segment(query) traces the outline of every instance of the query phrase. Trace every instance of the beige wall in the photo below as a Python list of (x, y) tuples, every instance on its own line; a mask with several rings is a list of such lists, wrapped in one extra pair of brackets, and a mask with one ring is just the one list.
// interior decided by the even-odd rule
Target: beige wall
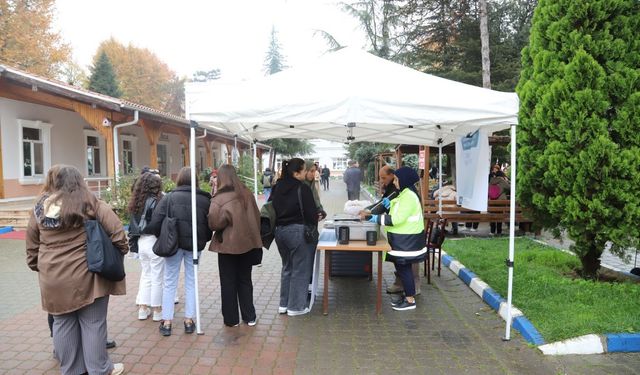
[(50, 165), (61, 164), (73, 165), (79, 168), (82, 173), (86, 174), (84, 142), (84, 133), (83, 128), (91, 128), (80, 116), (75, 113), (44, 106), (0, 98), (0, 121), (2, 134), (3, 174), (5, 189), (5, 198), (27, 197), (36, 195), (43, 186), (37, 182), (42, 179), (35, 179), (29, 184), (19, 182), (21, 165), (20, 154), (21, 141), (19, 137), (19, 131), (18, 120), (41, 121), (52, 125), (50, 132)]

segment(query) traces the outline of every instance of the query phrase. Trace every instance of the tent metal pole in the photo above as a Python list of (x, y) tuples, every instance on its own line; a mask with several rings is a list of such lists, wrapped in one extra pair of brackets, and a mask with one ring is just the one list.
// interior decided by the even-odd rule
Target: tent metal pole
[(442, 214), (442, 195), (441, 197), (442, 189), (442, 145), (438, 145), (439, 152), (438, 173), (438, 184), (440, 193), (438, 196), (439, 202), (439, 206), (438, 211), (441, 216)]
[(196, 137), (195, 128), (198, 126), (196, 122), (192, 121), (190, 129), (190, 160), (191, 182), (191, 215), (192, 237), (192, 244), (193, 254), (192, 258), (194, 269), (195, 292), (196, 308), (196, 332), (200, 335), (204, 334), (201, 327), (199, 295), (198, 274), (198, 265), (199, 261), (198, 257), (197, 236), (196, 198), (196, 188), (197, 184), (195, 162)]
[(514, 251), (515, 244), (514, 240), (515, 236), (515, 213), (516, 191), (516, 125), (512, 124), (510, 129), (511, 135), (511, 145), (510, 149), (511, 155), (511, 161), (510, 170), (511, 174), (510, 187), (510, 216), (509, 239), (509, 256), (507, 265), (508, 267), (508, 281), (507, 304), (507, 315), (504, 340), (510, 340), (510, 335), (512, 320), (512, 295), (513, 283), (514, 261)]
[(254, 140), (253, 145), (253, 159), (254, 179), (254, 197), (256, 201), (256, 205), (258, 201), (258, 195), (257, 191), (258, 187), (257, 180), (257, 144)]

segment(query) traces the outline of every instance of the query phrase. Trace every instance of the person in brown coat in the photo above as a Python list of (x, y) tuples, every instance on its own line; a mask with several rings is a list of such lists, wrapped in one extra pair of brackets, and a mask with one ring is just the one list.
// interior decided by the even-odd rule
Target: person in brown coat
[(27, 266), (38, 273), (43, 309), (54, 316), (53, 332), (54, 352), (61, 365), (61, 373), (66, 374), (122, 374), (124, 370), (122, 363), (112, 364), (105, 346), (107, 338), (107, 309), (110, 295), (124, 295), (126, 291), (125, 281), (112, 282), (88, 270), (86, 255), (86, 238), (84, 223), (85, 219), (96, 219), (111, 238), (114, 245), (124, 254), (128, 252), (128, 242), (121, 221), (107, 204), (99, 200), (90, 192), (79, 171), (73, 166), (53, 166), (49, 171), (43, 191), (31, 213), (26, 236)]
[(252, 266), (260, 263), (262, 256), (262, 243), (260, 233), (260, 213), (252, 194), (239, 179), (233, 166), (229, 165), (223, 165), (218, 169), (217, 192), (212, 198), (208, 216), (209, 228), (215, 232), (209, 247), (210, 251), (217, 252), (221, 288), (222, 310), (224, 324), (230, 327), (239, 326), (238, 303), (242, 320), (250, 326), (256, 325), (256, 314), (253, 302), (253, 288), (251, 276)]

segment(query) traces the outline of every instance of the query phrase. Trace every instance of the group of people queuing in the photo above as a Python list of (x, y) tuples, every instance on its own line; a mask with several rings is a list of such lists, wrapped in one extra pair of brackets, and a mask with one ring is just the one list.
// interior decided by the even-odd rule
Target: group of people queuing
[[(52, 332), (55, 356), (60, 363), (63, 374), (123, 374), (124, 365), (111, 362), (107, 350), (107, 316), (109, 296), (126, 294), (125, 281), (110, 281), (87, 269), (87, 239), (84, 222), (96, 219), (119, 252), (126, 254), (130, 249), (137, 252), (141, 267), (138, 293), (136, 297), (137, 319), (158, 321), (161, 336), (172, 335), (177, 290), (181, 267), (184, 271), (184, 332), (189, 335), (195, 331), (195, 285), (191, 209), (191, 169), (183, 167), (177, 175), (175, 189), (166, 194), (162, 192), (162, 181), (157, 171), (146, 168), (135, 182), (127, 208), (130, 218), (129, 234), (111, 207), (92, 194), (77, 167), (57, 164), (48, 171), (44, 187), (30, 216), (26, 240), (27, 265), (38, 273), (43, 307), (53, 318)], [(257, 325), (257, 316), (253, 301), (252, 267), (261, 263), (264, 240), (261, 225), (261, 213), (250, 190), (241, 182), (233, 165), (222, 165), (211, 178), (213, 196), (196, 186), (196, 252), (198, 261), (208, 242), (210, 251), (217, 252), (221, 294), (221, 308), (224, 325), (236, 328), (242, 321), (249, 326)], [(294, 158), (283, 162), (280, 175), (271, 179), (270, 193), (265, 206), (270, 206), (273, 214), (273, 234), (282, 262), (279, 313), (295, 317), (309, 312), (308, 286), (311, 279), (318, 238), (318, 223), (327, 216), (318, 196), (323, 174), (316, 163)], [(404, 298), (391, 304), (395, 310), (415, 309), (415, 295), (419, 294), (418, 274), (411, 266), (424, 258), (424, 227), (419, 199), (414, 186), (419, 178), (414, 170), (404, 167), (396, 171), (384, 168), (380, 176), (386, 183), (385, 198), (380, 202), (381, 210), (366, 211), (366, 219), (386, 227), (392, 250), (386, 257), (396, 264), (397, 288), (391, 292), (404, 291)], [(160, 257), (154, 251), (164, 223), (170, 217), (176, 221), (177, 247), (172, 255)]]
[[(168, 194), (161, 192), (162, 181), (157, 171), (145, 168), (135, 182), (127, 209), (130, 216), (129, 235), (122, 222), (109, 205), (96, 197), (89, 189), (77, 167), (57, 164), (48, 170), (44, 186), (31, 213), (26, 236), (27, 266), (38, 273), (43, 307), (51, 316), (54, 353), (63, 374), (123, 374), (124, 366), (120, 363), (112, 364), (107, 351), (107, 316), (109, 296), (126, 294), (125, 280), (111, 281), (89, 270), (87, 266), (87, 239), (84, 222), (96, 219), (119, 253), (126, 254), (130, 249), (138, 252), (141, 268), (138, 293), (136, 297), (138, 319), (160, 321), (159, 332), (164, 336), (171, 335), (180, 269), (184, 264), (184, 332), (188, 334), (195, 332), (195, 289), (191, 210), (191, 172), (189, 167), (182, 168), (177, 175), (176, 188)], [(208, 242), (210, 251), (217, 252), (221, 287), (221, 307), (224, 324), (231, 327), (239, 326), (241, 318), (248, 326), (255, 326), (257, 318), (253, 302), (252, 266), (261, 261), (262, 253), (259, 211), (252, 194), (240, 181), (233, 166), (224, 164), (217, 171), (212, 195), (196, 187), (197, 249), (198, 258)], [(166, 217), (174, 218), (177, 224), (177, 247), (171, 256), (159, 257), (153, 250)]]

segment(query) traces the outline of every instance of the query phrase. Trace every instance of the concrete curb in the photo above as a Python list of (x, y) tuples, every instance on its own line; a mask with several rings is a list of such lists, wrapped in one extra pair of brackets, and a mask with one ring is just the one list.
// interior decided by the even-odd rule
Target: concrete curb
[[(507, 301), (491, 288), (474, 273), (452, 257), (448, 255), (443, 251), (442, 263), (448, 267), (486, 303), (501, 316), (502, 319), (506, 321), (507, 317)], [(527, 342), (537, 345), (544, 344), (544, 340), (540, 334), (520, 310), (512, 306), (512, 320), (513, 328), (520, 332)]]
[[(601, 335), (591, 334), (552, 343), (545, 344), (543, 337), (521, 311), (512, 305), (511, 313), (512, 317), (512, 327), (524, 337), (526, 341), (537, 346), (546, 355), (587, 354), (594, 354), (618, 352), (640, 352), (640, 333), (616, 333)], [(491, 288), (487, 283), (483, 281), (474, 273), (442, 250), (442, 263), (452, 271), (486, 303), (506, 321), (507, 317), (507, 305), (506, 300)]]
[(4, 234), (10, 232), (14, 231), (13, 230), (13, 227), (9, 226), (5, 227), (1, 227), (0, 230), (0, 234)]

